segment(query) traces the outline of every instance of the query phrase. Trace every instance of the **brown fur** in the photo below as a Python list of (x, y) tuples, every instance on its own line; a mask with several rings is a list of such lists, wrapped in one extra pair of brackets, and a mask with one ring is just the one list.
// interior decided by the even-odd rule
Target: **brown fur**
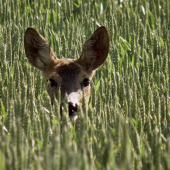
[[(85, 95), (86, 104), (88, 104), (89, 99), (90, 95), (90, 85), (88, 85), (88, 82), (91, 81), (96, 69), (100, 67), (105, 61), (107, 57), (109, 50), (109, 36), (106, 29), (103, 25), (95, 31), (85, 43), (83, 50), (79, 59), (58, 59), (54, 54), (48, 42), (34, 29), (29, 27), (25, 33), (24, 40), (25, 52), (28, 59), (31, 64), (38, 69), (42, 71), (43, 74), (47, 81), (51, 81), (51, 87), (48, 88), (48, 92), (51, 98), (54, 98), (55, 95), (56, 97), (60, 88), (61, 94), (61, 108), (63, 104), (66, 96), (67, 96), (67, 101), (69, 105), (69, 113), (70, 117), (77, 115), (77, 108), (81, 105), (83, 97), (83, 90)], [(62, 113), (62, 107), (61, 110)]]

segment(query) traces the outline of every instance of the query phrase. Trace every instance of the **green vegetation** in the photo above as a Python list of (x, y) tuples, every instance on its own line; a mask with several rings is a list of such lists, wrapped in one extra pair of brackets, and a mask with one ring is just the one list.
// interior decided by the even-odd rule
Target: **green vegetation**
[[(170, 104), (169, 100), (170, 88), (170, 33), (169, 29), (170, 23), (170, 4), (169, 0), (65, 0), (28, 0), (24, 1), (20, 0), (1, 0), (0, 3), (0, 170), (51, 170), (78, 169), (93, 170), (97, 169), (132, 170), (166, 170), (170, 169)], [(88, 37), (100, 24), (106, 26), (110, 35), (110, 50), (108, 58), (105, 64), (97, 71), (92, 83), (92, 90), (90, 103), (88, 112), (82, 109), (77, 124), (76, 130), (65, 113), (62, 123), (60, 122), (59, 107), (58, 101), (52, 109), (50, 103), (50, 99), (46, 91), (46, 82), (40, 72), (31, 66), (28, 62), (25, 55), (23, 42), (25, 29), (30, 26), (38, 30), (49, 42), (58, 58), (78, 58), (81, 52), (83, 44)]]

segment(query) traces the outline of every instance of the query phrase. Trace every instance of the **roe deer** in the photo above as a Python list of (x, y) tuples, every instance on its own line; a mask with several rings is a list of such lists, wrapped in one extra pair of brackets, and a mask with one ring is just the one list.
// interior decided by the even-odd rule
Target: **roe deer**
[(103, 26), (101, 26), (91, 35), (85, 43), (81, 54), (79, 59), (58, 59), (54, 54), (49, 44), (42, 35), (39, 34), (34, 28), (28, 27), (25, 33), (24, 40), (25, 52), (28, 59), (31, 64), (42, 72), (46, 80), (50, 82), (51, 84), (47, 91), (51, 98), (52, 103), (57, 94), (60, 88), (61, 98), (60, 109), (60, 113), (62, 116), (62, 109), (64, 102), (65, 97), (67, 96), (68, 109), (69, 113), (69, 117), (74, 120), (77, 118), (78, 107), (81, 105), (84, 93), (86, 106), (88, 104), (90, 93), (90, 82), (94, 74), (96, 69), (100, 67), (105, 61), (108, 55), (109, 49), (109, 35), (107, 29)]

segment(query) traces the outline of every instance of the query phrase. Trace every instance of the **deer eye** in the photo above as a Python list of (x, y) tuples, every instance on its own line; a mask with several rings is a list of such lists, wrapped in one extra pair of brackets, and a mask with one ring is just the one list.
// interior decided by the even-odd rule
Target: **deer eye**
[(57, 84), (53, 79), (49, 79), (50, 83), (51, 83), (51, 87), (53, 87), (57, 85)]
[(83, 85), (86, 87), (89, 86), (90, 82), (91, 81), (87, 78), (86, 77), (83, 81)]

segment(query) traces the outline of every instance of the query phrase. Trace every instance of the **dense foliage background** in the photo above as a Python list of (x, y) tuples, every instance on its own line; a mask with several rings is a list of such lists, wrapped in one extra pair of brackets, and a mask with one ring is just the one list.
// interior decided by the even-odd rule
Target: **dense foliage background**
[[(27, 169), (34, 170), (49, 169), (60, 170), (67, 169), (71, 170), (82, 169), (86, 169), (143, 170), (166, 170), (170, 169), (170, 108), (169, 95), (170, 89), (169, 85), (170, 77), (170, 33), (169, 29), (170, 23), (170, 4), (169, 0), (75, 0), (28, 0), (24, 1), (20, 0), (0, 0), (0, 7), (0, 126), (0, 170), (14, 170)], [(108, 58), (105, 64), (97, 71), (92, 83), (92, 92), (88, 112), (83, 108), (79, 116), (76, 131), (66, 113), (61, 123), (59, 113), (59, 105), (57, 101), (54, 108), (51, 107), (49, 97), (46, 91), (46, 82), (40, 72), (34, 68), (28, 63), (24, 51), (23, 39), (26, 28), (30, 26), (38, 30), (49, 42), (58, 58), (79, 58), (84, 42), (100, 24), (106, 26), (110, 35), (110, 50)]]

